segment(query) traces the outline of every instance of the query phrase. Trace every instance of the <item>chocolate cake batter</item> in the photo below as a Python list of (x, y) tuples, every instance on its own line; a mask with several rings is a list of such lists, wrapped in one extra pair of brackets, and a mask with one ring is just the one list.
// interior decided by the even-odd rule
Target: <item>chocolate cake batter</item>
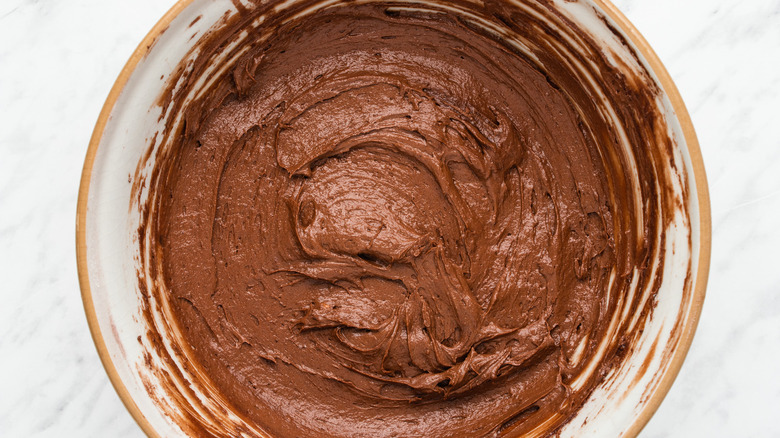
[[(635, 271), (641, 284), (649, 236), (657, 235), (656, 205), (637, 203), (627, 160), (594, 92), (561, 60), (554, 32), (545, 35), (543, 22), (493, 3), (480, 10), (486, 18), (513, 30), (536, 49), (534, 59), (454, 13), (411, 11), (389, 4), (332, 7), (293, 20), (293, 9), (254, 29), (251, 21), (264, 9), (245, 10), (204, 41), (195, 72), (226, 49), (229, 38), (251, 29), (230, 68), (214, 76), (211, 87), (186, 105), (174, 92), (164, 97), (166, 107), (182, 113), (184, 122), (178, 134), (170, 135), (167, 155), (159, 159), (148, 224), (160, 269), (160, 287), (172, 307), (193, 367), (200, 367), (235, 412), (270, 436), (374, 437), (407, 436), (514, 436), (533, 431), (551, 434), (583, 404), (593, 387), (619, 358), (629, 336), (609, 326)], [(608, 100), (619, 112), (626, 134), (637, 146), (636, 166), (645, 198), (655, 194), (652, 159), (642, 150), (657, 126), (635, 115), (655, 97), (596, 57)]]

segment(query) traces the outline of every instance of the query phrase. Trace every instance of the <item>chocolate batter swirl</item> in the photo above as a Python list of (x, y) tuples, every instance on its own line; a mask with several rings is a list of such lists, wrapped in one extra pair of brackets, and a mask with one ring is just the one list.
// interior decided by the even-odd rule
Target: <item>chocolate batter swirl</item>
[[(619, 131), (598, 107), (597, 95), (555, 51), (557, 40), (542, 32), (547, 23), (494, 4), (484, 7), (536, 49), (534, 58), (521, 54), (469, 20), (444, 10), (412, 11), (394, 4), (331, 7), (292, 21), (293, 9), (249, 32), (230, 69), (212, 76), (210, 88), (198, 92), (191, 81), (183, 90), (201, 95), (188, 104), (172, 93), (166, 104), (183, 115), (183, 129), (169, 136), (150, 210), (164, 287), (194, 362), (204, 369), (216, 389), (247, 420), (273, 436), (441, 436), (507, 434), (554, 430), (584, 401), (599, 376), (618, 356), (620, 338), (609, 324), (646, 252), (647, 237), (656, 235), (655, 204), (637, 205), (627, 159), (616, 145)], [(604, 63), (597, 68), (627, 134), (641, 148), (641, 136), (659, 127), (628, 116), (654, 98)], [(205, 42), (193, 71), (203, 70), (260, 12), (246, 11)], [(641, 188), (647, 197), (654, 192), (652, 160), (640, 157), (634, 165), (645, 178)]]

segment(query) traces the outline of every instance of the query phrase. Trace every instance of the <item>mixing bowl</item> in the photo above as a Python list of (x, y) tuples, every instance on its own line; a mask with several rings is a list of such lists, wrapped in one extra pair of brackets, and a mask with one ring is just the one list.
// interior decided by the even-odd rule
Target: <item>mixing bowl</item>
[[(209, 396), (208, 379), (196, 371), (186, 373), (181, 365), (188, 358), (164, 333), (176, 328), (165, 300), (149, 294), (150, 242), (143, 227), (146, 201), (156, 161), (166, 146), (160, 135), (178, 117), (163, 104), (166, 91), (175, 90), (197, 59), (199, 41), (244, 7), (240, 2), (225, 0), (181, 0), (164, 16), (141, 43), (121, 73), (107, 99), (94, 130), (85, 161), (78, 202), (77, 241), (79, 277), (86, 314), (99, 355), (112, 382), (132, 416), (149, 436), (226, 435), (259, 434), (223, 400)], [(603, 377), (584, 405), (559, 431), (562, 436), (636, 436), (658, 407), (678, 373), (694, 335), (704, 296), (710, 256), (710, 217), (708, 192), (701, 155), (692, 124), (676, 87), (655, 53), (628, 20), (607, 0), (557, 0), (548, 3), (560, 21), (589, 34), (598, 43), (606, 58), (628, 73), (644, 71), (657, 93), (656, 110), (663, 114), (667, 127), (668, 161), (663, 163), (673, 182), (661, 195), (679, 211), (665, 228), (663, 244), (649, 262), (650, 272), (661, 282), (656, 292), (633, 288), (623, 304), (624, 309), (652, 307), (648, 314), (617, 313), (614, 324), (642, 324), (639, 336), (620, 352), (625, 357)], [(419, 0), (394, 2), (405, 8), (454, 10), (464, 3)], [(339, 2), (329, 0), (314, 3), (301, 13), (311, 13)], [(299, 0), (280, 2), (269, 14), (295, 7)], [(501, 38), (512, 38), (511, 25), (491, 30)], [(501, 0), (520, 7), (529, 1)], [(215, 69), (234, 60), (225, 58)], [(529, 50), (516, 42), (518, 51)]]

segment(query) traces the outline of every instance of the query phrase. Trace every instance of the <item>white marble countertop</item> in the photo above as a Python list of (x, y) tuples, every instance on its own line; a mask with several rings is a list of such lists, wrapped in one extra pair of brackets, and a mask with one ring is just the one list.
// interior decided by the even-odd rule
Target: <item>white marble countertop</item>
[[(115, 393), (99, 361), (86, 324), (77, 280), (74, 241), (75, 206), (81, 169), (91, 131), (109, 89), (133, 49), (174, 0), (107, 1), (103, 0), (3, 0), (0, 4), (0, 279), (0, 437), (143, 437)], [(780, 118), (780, 0), (616, 0), (617, 6), (636, 24), (668, 67), (690, 110), (700, 140), (710, 184), (713, 222), (712, 267), (703, 315), (686, 363), (661, 407), (640, 436), (645, 437), (780, 437), (780, 268), (774, 251), (780, 247)]]

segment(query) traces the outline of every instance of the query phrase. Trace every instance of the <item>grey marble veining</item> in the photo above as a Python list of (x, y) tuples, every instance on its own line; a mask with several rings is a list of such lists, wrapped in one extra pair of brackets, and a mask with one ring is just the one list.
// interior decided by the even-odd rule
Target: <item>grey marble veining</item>
[[(144, 436), (122, 405), (102, 369), (90, 337), (82, 307), (76, 273), (74, 241), (75, 204), (82, 163), (94, 122), (113, 82), (136, 45), (173, 2), (169, 0), (102, 1), (98, 0), (4, 0), (0, 5), (0, 279), (0, 437), (140, 437)], [(712, 266), (707, 297), (697, 335), (679, 377), (641, 437), (780, 437), (780, 378), (776, 377), (780, 358), (780, 270), (775, 252), (780, 245), (780, 66), (780, 0), (727, 1), (723, 0), (621, 0), (614, 2), (639, 28), (665, 63), (686, 101), (699, 137), (709, 177), (713, 215)]]

